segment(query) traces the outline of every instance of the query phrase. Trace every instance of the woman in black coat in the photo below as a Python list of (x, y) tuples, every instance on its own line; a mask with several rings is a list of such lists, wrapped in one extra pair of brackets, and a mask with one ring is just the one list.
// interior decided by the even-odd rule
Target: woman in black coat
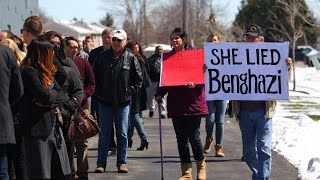
[(56, 100), (61, 98), (63, 94), (62, 89), (55, 79), (55, 73), (57, 72), (57, 68), (53, 63), (53, 59), (54, 53), (52, 45), (42, 37), (32, 41), (29, 46), (27, 55), (20, 65), (25, 93), (22, 102), (24, 107), (22, 111), (24, 129), (26, 130), (25, 143), (26, 143), (27, 159), (30, 179), (71, 179), (71, 173), (65, 141), (60, 127), (61, 123), (57, 121), (56, 114)]
[(136, 128), (138, 134), (141, 140), (141, 145), (136, 149), (143, 152), (144, 148), (148, 149), (149, 142), (142, 123), (142, 111), (147, 109), (146, 103), (147, 101), (147, 96), (146, 89), (150, 84), (150, 80), (146, 70), (146, 65), (147, 67), (146, 60), (147, 59), (142, 53), (141, 48), (138, 43), (129, 43), (128, 46), (139, 61), (140, 66), (142, 71), (143, 79), (143, 83), (141, 89), (135, 94), (132, 97), (131, 105), (130, 110), (130, 126), (128, 132), (128, 147), (131, 148), (133, 142), (132, 138), (133, 136), (134, 128)]

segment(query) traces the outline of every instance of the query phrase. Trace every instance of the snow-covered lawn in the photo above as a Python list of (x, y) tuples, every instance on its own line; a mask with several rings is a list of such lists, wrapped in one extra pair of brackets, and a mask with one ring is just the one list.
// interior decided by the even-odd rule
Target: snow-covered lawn
[[(283, 156), (299, 170), (299, 179), (308, 180), (320, 179), (320, 121), (315, 121), (309, 117), (320, 116), (320, 71), (316, 71), (316, 69), (307, 67), (308, 68), (296, 67), (296, 91), (290, 91), (290, 101), (279, 101), (276, 114), (273, 120), (273, 140), (272, 145), (274, 150)], [(290, 83), (290, 90), (294, 86)]]

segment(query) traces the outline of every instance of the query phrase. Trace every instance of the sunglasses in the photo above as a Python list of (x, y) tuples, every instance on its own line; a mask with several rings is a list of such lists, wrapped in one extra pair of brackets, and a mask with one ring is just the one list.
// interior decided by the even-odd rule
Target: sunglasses
[(117, 38), (112, 38), (112, 41), (116, 41), (120, 43), (121, 42), (123, 41)]
[(20, 32), (22, 35), (24, 31), (25, 31), (27, 30), (23, 28), (21, 30), (20, 28)]

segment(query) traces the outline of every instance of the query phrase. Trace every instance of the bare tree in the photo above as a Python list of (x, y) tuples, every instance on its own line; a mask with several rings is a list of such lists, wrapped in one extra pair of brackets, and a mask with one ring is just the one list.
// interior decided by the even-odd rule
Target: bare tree
[(307, 12), (302, 10), (306, 7), (301, 0), (277, 0), (276, 3), (284, 13), (284, 16), (287, 20), (285, 24), (273, 11), (273, 27), (269, 28), (275, 32), (277, 33), (272, 33), (273, 36), (278, 39), (282, 37), (283, 38), (279, 40), (285, 41), (286, 40), (292, 43), (293, 73), (293, 91), (297, 90), (296, 89), (295, 72), (295, 53), (296, 43), (300, 37), (301, 38), (304, 34), (304, 26), (315, 27), (316, 25), (305, 16), (307, 15), (300, 13), (303, 12)]
[(125, 28), (128, 34), (128, 36), (131, 40), (136, 41), (142, 44), (148, 44), (149, 40), (150, 33), (154, 32), (152, 25), (149, 20), (149, 16), (150, 10), (154, 4), (158, 4), (156, 3), (152, 3), (152, 1), (150, 0), (120, 0), (116, 2), (108, 0), (104, 0), (104, 1), (112, 3), (112, 9), (109, 10), (113, 12), (115, 8), (117, 11), (111, 14), (117, 15), (123, 17), (123, 28)]
[[(215, 20), (214, 17), (209, 14), (216, 10), (213, 10), (210, 2), (206, 0), (189, 0), (167, 1), (161, 0), (156, 2), (149, 0), (119, 0), (116, 4), (113, 0), (112, 8), (117, 10), (117, 12), (112, 12), (113, 15), (124, 17), (123, 28), (127, 31), (128, 35), (132, 40), (140, 42), (145, 45), (152, 43), (163, 43), (167, 44), (170, 43), (169, 36), (170, 32), (176, 27), (183, 27), (183, 18), (188, 18), (188, 27), (185, 29), (188, 33), (188, 38), (191, 44), (193, 44), (197, 47), (202, 48), (204, 42), (207, 36), (210, 32), (217, 31), (226, 32), (224, 28), (219, 25)], [(184, 15), (182, 7), (184, 1), (188, 8)], [(109, 0), (102, 0), (108, 2), (112, 2)]]

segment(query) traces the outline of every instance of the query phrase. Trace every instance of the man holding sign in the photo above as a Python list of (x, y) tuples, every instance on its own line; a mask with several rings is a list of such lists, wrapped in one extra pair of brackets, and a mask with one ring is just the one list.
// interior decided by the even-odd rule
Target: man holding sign
[[(243, 157), (245, 161), (249, 167), (253, 172), (252, 177), (253, 180), (264, 180), (269, 179), (271, 171), (271, 151), (272, 129), (272, 119), (275, 109), (276, 105), (276, 101), (268, 99), (267, 101), (260, 98), (254, 99), (237, 101), (233, 101), (233, 112), (235, 116), (239, 121), (239, 125), (241, 130), (242, 135), (243, 151)], [(255, 25), (250, 25), (247, 29), (244, 35), (246, 42), (255, 43), (263, 42), (264, 40), (262, 30), (259, 26)], [(287, 68), (290, 69), (292, 62), (291, 58), (286, 58)], [(273, 80), (280, 82), (280, 75)], [(267, 66), (272, 66), (272, 60)], [(254, 91), (258, 94), (261, 91)], [(267, 91), (263, 91), (264, 94), (267, 94)], [(280, 70), (276, 71), (280, 74)], [(276, 89), (281, 90), (281, 87)]]
[(221, 43), (217, 44), (209, 43), (205, 43), (205, 57), (207, 69), (206, 74), (206, 100), (232, 100), (232, 105), (233, 113), (239, 122), (242, 135), (243, 149), (243, 158), (253, 173), (252, 180), (269, 179), (271, 168), (271, 160), (272, 120), (276, 105), (276, 100), (283, 99), (287, 100), (289, 98), (288, 87), (288, 69), (290, 69), (292, 62), (291, 58), (287, 58), (288, 52), (288, 43), (260, 43), (264, 41), (262, 30), (258, 25), (250, 25), (247, 29), (244, 35), (246, 42), (240, 43)]

